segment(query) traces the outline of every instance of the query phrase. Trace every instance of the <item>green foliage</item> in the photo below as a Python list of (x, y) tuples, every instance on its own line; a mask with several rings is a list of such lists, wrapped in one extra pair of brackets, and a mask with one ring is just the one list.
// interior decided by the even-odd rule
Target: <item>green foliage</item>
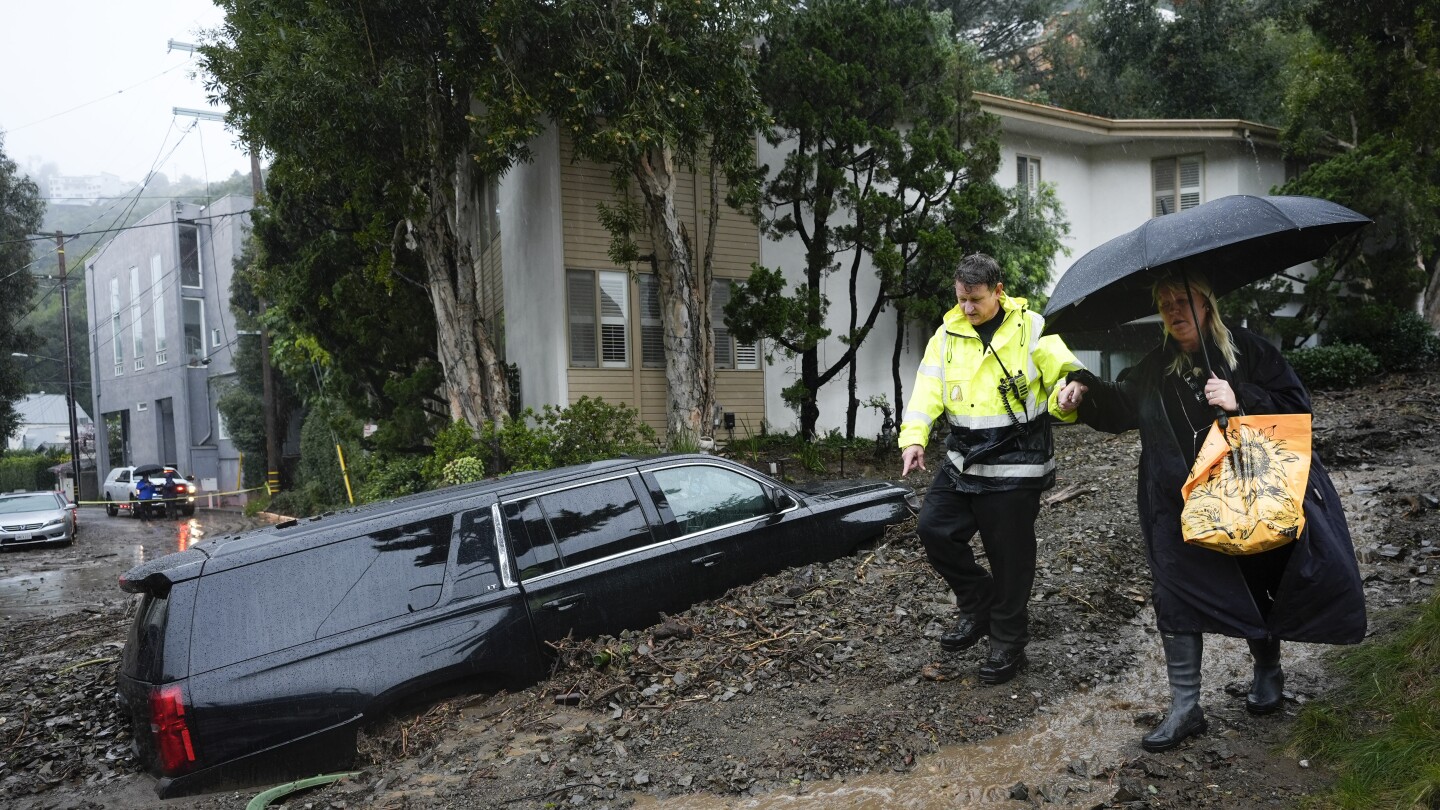
[(1306, 315), (1321, 323), (1344, 289), (1404, 309), (1425, 289), (1427, 319), (1435, 323), (1440, 305), (1433, 290), (1426, 290), (1440, 260), (1440, 132), (1434, 125), (1433, 110), (1440, 108), (1440, 73), (1427, 67), (1440, 63), (1440, 0), (1340, 0), (1309, 5), (1306, 17), (1316, 38), (1310, 48), (1295, 57), (1288, 75), (1293, 77), (1286, 98), (1287, 123), (1281, 137), (1289, 155), (1306, 166), (1300, 177), (1283, 187), (1282, 193), (1318, 196), (1344, 204), (1374, 219), (1376, 223), (1334, 251), (1319, 280), (1307, 288)]
[(357, 501), (364, 503), (385, 500), (426, 490), (427, 483), (422, 471), (425, 461), (424, 457), (372, 454), (363, 465), (356, 464), (362, 471), (363, 483), (356, 494)]
[(1335, 344), (1300, 349), (1285, 353), (1285, 357), (1308, 388), (1315, 389), (1352, 388), (1380, 371), (1380, 363), (1372, 353), (1362, 346), (1347, 344)]
[(1278, 124), (1288, 56), (1300, 50), (1307, 40), (1292, 2), (1258, 3), (1248, 0), (1205, 0), (1172, 5), (1173, 16), (1163, 16), (1158, 0), (1125, 3), (1090, 0), (1075, 12), (1064, 16), (1045, 41), (1040, 58), (1020, 68), (1052, 103), (1071, 109), (1116, 118), (1234, 118)]
[(527, 408), (520, 418), (506, 422), (501, 428), (487, 424), (480, 442), (494, 448), (498, 445), (501, 469), (506, 471), (541, 470), (623, 456), (658, 452), (659, 441), (652, 427), (640, 420), (638, 410), (623, 404), (610, 404), (599, 398), (584, 397), (564, 410), (547, 405), (539, 414)]
[(1338, 656), (1338, 669), (1344, 679), (1344, 685), (1322, 700), (1308, 704), (1302, 709), (1288, 747), (1299, 756), (1314, 759), (1337, 776), (1332, 787), (1306, 804), (1360, 810), (1435, 807), (1440, 801), (1440, 714), (1440, 595), (1422, 606), (1386, 618), (1394, 629)]
[(266, 438), (262, 399), (257, 388), (238, 383), (226, 387), (217, 399), (217, 408), (224, 420), (232, 442), (243, 455), (241, 475), (243, 485), (247, 488), (262, 486), (266, 480)]
[(29, 352), (37, 342), (34, 332), (23, 324), (36, 286), (35, 278), (28, 270), (34, 244), (28, 238), (40, 229), (45, 208), (35, 182), (18, 174), (18, 165), (4, 153), (3, 133), (0, 133), (0, 440), (13, 436), (19, 427), (19, 418), (14, 405), (28, 392), (20, 366), (26, 359), (12, 357), (11, 352)]
[(48, 468), (69, 459), (69, 455), (38, 453), (23, 451), (11, 451), (0, 457), (0, 492), (8, 492), (14, 490), (51, 490), (56, 487), (57, 479), (55, 475), (49, 472)]
[(432, 454), (422, 464), (422, 473), (427, 481), (438, 483), (442, 482), (456, 483), (448, 480), (451, 463), (463, 458), (478, 459), (482, 452), (480, 443), (476, 439), (474, 431), (467, 423), (456, 421), (438, 433), (432, 441)]
[(443, 472), (443, 483), (449, 485), (467, 483), (482, 480), (485, 476), (485, 467), (483, 461), (475, 457), (462, 457), (453, 460), (446, 465)]
[(1341, 343), (1362, 346), (1377, 359), (1382, 370), (1392, 372), (1410, 371), (1433, 367), (1440, 358), (1440, 338), (1427, 321), (1411, 310), (1402, 309), (1376, 302), (1367, 302), (1359, 305), (1351, 304), (1333, 316), (1324, 337), (1327, 343)]

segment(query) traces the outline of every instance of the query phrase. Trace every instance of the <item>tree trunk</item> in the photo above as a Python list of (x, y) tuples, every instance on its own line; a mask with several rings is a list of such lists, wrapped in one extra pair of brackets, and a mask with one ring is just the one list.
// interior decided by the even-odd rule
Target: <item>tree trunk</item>
[(652, 149), (632, 167), (646, 205), (656, 255), (665, 353), (668, 398), (667, 417), (667, 439), (671, 445), (694, 446), (700, 436), (708, 433), (714, 378), (709, 317), (709, 284), (703, 268), (696, 267), (690, 238), (676, 207), (676, 166), (673, 151), (663, 146)]
[(483, 319), (480, 304), (480, 281), (477, 271), (480, 210), (473, 164), (466, 151), (449, 156), (436, 155), (427, 181), (428, 203), (425, 213), (410, 224), (413, 237), (426, 265), (428, 289), (436, 317), (438, 355), (445, 380), (444, 386), (451, 419), (468, 423), (477, 433), (487, 421), (500, 421), (508, 416), (509, 386)]
[(896, 328), (894, 343), (892, 349), (891, 367), (894, 396), (893, 402), (895, 427), (897, 434), (901, 423), (905, 405), (903, 398), (903, 386), (900, 365), (902, 353), (906, 323), (905, 313), (902, 307), (897, 306), (895, 310)]

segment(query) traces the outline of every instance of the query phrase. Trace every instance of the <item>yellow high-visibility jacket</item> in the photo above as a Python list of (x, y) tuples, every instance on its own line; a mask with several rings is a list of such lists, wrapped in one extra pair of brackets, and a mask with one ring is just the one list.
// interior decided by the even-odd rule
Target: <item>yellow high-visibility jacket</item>
[(944, 414), (952, 429), (946, 441), (948, 471), (960, 491), (973, 493), (1026, 489), (1046, 489), (1054, 485), (1055, 471), (1051, 419), (1075, 422), (1076, 412), (1066, 414), (1058, 408), (1058, 393), (1068, 372), (1084, 368), (1058, 336), (1043, 336), (1044, 318), (1029, 310), (1025, 299), (1001, 295), (1002, 322), (986, 347), (958, 305), (945, 314), (942, 325), (929, 341), (902, 418), (898, 446), (926, 445), (933, 421)]

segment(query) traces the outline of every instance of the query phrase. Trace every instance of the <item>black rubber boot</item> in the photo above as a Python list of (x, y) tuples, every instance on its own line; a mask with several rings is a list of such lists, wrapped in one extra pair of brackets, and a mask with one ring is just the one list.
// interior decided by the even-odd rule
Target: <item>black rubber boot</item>
[(1167, 674), (1172, 693), (1172, 704), (1162, 723), (1141, 740), (1141, 747), (1147, 751), (1160, 752), (1175, 748), (1187, 738), (1205, 731), (1209, 725), (1199, 704), (1203, 642), (1201, 634), (1168, 634), (1162, 634), (1162, 641), (1166, 657)]
[(1262, 715), (1276, 712), (1283, 704), (1284, 673), (1281, 664), (1281, 642), (1277, 639), (1248, 639), (1248, 643), (1254, 662), (1254, 671), (1252, 685), (1246, 700), (1246, 708), (1251, 714)]

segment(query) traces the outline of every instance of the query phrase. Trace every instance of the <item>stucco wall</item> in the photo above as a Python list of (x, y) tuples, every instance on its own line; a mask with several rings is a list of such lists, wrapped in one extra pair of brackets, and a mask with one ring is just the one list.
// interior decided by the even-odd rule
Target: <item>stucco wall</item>
[(563, 253), (558, 136), (552, 126), (531, 144), (535, 159), (512, 167), (500, 185), (500, 219), (504, 289), (507, 359), (520, 368), (522, 406), (539, 409), (545, 403), (559, 404), (567, 401)]

